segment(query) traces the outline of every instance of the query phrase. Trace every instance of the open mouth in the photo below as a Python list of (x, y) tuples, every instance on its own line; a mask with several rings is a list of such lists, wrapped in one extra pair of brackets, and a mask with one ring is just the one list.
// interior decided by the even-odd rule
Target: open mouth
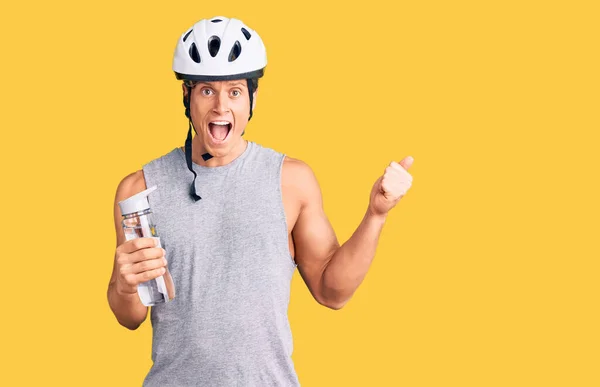
[(214, 142), (219, 143), (226, 141), (230, 133), (232, 128), (232, 124), (227, 121), (213, 121), (209, 123), (209, 132)]

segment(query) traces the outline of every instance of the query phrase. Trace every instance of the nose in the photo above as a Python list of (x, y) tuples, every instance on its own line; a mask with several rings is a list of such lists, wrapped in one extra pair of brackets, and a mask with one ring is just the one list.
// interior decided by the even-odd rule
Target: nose
[(220, 115), (229, 112), (229, 99), (227, 94), (225, 93), (219, 93), (217, 98), (215, 98), (215, 103), (213, 109), (214, 112)]

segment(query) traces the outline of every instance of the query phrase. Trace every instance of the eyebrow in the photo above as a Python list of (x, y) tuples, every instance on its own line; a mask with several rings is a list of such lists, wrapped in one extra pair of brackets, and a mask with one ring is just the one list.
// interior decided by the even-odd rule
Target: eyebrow
[[(247, 87), (246, 83), (241, 81), (229, 81), (226, 85), (230, 87), (237, 86), (242, 86)], [(210, 86), (210, 84), (209, 82), (199, 81), (195, 84), (198, 85), (203, 85)]]

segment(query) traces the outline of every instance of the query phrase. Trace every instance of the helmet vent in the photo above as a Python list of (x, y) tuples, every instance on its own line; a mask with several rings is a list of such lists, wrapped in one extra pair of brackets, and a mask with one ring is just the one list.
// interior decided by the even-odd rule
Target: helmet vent
[(210, 21), (213, 23), (218, 23), (223, 21), (220, 19), (214, 19)]
[(245, 29), (246, 28), (241, 28), (242, 33), (243, 33), (247, 40), (248, 40), (252, 37), (251, 36), (250, 32)]
[(183, 38), (184, 43), (185, 42), (193, 30), (194, 29), (189, 29), (191, 30), (187, 32)]
[(228, 58), (229, 62), (232, 62), (236, 60), (239, 56), (241, 52), (241, 46), (239, 42), (240, 41), (236, 41), (232, 48)]
[(191, 58), (194, 62), (199, 63), (201, 62), (201, 59), (198, 51), (196, 47), (195, 43), (192, 43), (189, 50), (189, 54)]
[(219, 50), (221, 42), (219, 37), (217, 36), (211, 36), (213, 37), (209, 38), (208, 45), (208, 49), (211, 56), (214, 57), (216, 56)]

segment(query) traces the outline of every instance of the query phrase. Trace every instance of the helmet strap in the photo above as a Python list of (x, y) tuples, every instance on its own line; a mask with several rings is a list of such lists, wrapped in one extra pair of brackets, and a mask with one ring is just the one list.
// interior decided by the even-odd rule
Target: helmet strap
[[(254, 92), (251, 80), (249, 79), (247, 79), (247, 85), (249, 93), (250, 108), (250, 112), (248, 120), (249, 122), (252, 117), (253, 113), (252, 109), (253, 105), (253, 96)], [(242, 134), (242, 137), (245, 133), (245, 129)]]
[[(190, 194), (193, 200), (196, 201), (201, 200), (201, 197), (197, 194), (195, 180), (196, 182), (197, 175), (192, 166), (192, 129), (193, 125), (190, 112), (191, 86), (188, 89), (188, 94), (187, 98), (184, 96), (185, 113), (189, 120), (189, 125), (187, 137), (185, 143), (185, 151), (186, 161), (188, 168), (194, 175), (194, 179), (191, 186), (190, 190)], [(203, 160), (206, 161), (213, 157), (210, 153), (206, 153), (202, 155)], [(195, 127), (193, 131), (197, 134)]]
[(187, 136), (185, 144), (185, 151), (186, 161), (188, 168), (194, 175), (194, 179), (191, 185), (190, 192), (191, 197), (195, 201), (201, 200), (201, 197), (197, 194), (196, 190), (196, 186), (195, 182), (196, 182), (197, 175), (192, 166), (192, 129), (191, 118), (189, 121), (189, 127)]

